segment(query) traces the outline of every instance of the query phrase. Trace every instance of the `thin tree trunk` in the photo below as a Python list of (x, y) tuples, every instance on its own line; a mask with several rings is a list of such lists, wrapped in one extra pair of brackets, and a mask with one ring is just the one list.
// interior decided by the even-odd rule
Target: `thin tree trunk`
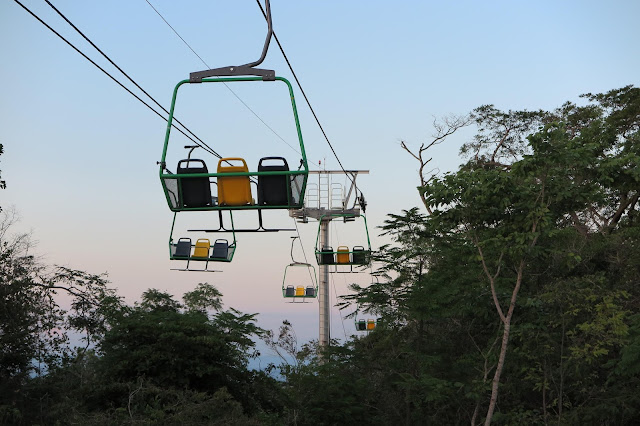
[(510, 327), (512, 318), (516, 303), (518, 293), (521, 285), (525, 263), (524, 259), (522, 259), (518, 268), (515, 288), (513, 290), (508, 312), (503, 322), (504, 325), (502, 341), (499, 358), (494, 375), (492, 383), (492, 389), (490, 402), (485, 421), (485, 426), (490, 426), (498, 397), (499, 385), (501, 374), (504, 366), (510, 333)]
[(475, 426), (476, 423), (475, 422), (478, 414), (479, 412), (480, 405), (479, 401), (476, 405), (471, 421), (471, 426)]
[(510, 318), (509, 316), (504, 326), (501, 349), (498, 361), (492, 382), (492, 389), (490, 402), (484, 424), (486, 426), (490, 426), (497, 401), (498, 395), (500, 377), (504, 364), (510, 331)]

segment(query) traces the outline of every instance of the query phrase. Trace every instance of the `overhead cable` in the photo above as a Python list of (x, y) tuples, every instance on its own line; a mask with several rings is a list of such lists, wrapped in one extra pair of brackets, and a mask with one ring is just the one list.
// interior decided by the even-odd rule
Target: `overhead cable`
[[(109, 77), (116, 83), (166, 122), (167, 120), (164, 116), (119, 81), (103, 68), (95, 62), (45, 22), (33, 12), (25, 6), (18, 0), (13, 0), (32, 16), (51, 31), (83, 57)], [(175, 125), (173, 127), (193, 142), (199, 145), (197, 141)]]
[(189, 44), (175, 29), (164, 17), (148, 0), (145, 0), (146, 2), (156, 13), (173, 31), (183, 42), (200, 60), (202, 62), (209, 68), (210, 68), (202, 58)]
[[(299, 229), (297, 225), (297, 221), (295, 218), (291, 218), (293, 219), (296, 230), (298, 237), (305, 261), (306, 264), (309, 264), (304, 247), (302, 243), (302, 239), (300, 235)], [(312, 274), (311, 269), (307, 268), (312, 282), (314, 281), (314, 277)], [(316, 284), (317, 286), (317, 282), (316, 280)]]
[[(298, 78), (292, 67), (291, 63), (286, 55), (282, 46), (275, 32), (273, 32), (273, 36), (296, 82), (299, 89), (303, 95), (307, 104), (332, 152), (343, 172), (350, 178), (356, 189), (358, 191), (362, 194), (357, 185), (354, 178), (347, 173), (340, 160), (324, 129), (321, 124), (315, 112), (310, 103), (309, 99), (304, 91)], [(259, 0), (256, 1), (266, 20), (268, 18), (262, 5)]]
[[(160, 108), (167, 114), (170, 112), (157, 101), (134, 80), (94, 43), (48, 0), (44, 1), (61, 17), (93, 47), (133, 84), (149, 98)], [(216, 157), (221, 158), (221, 156), (210, 147), (174, 116), (174, 120), (196, 139), (200, 142), (200, 146)]]
[[(300, 151), (290, 144), (267, 123), (230, 87), (227, 83), (223, 82), (224, 85), (233, 95), (239, 101), (265, 126), (278, 138), (288, 146), (295, 152), (301, 155)], [(208, 69), (212, 68), (191, 46), (177, 31), (157, 9), (152, 4), (149, 0), (145, 0), (146, 2), (154, 11), (167, 25), (198, 58)]]

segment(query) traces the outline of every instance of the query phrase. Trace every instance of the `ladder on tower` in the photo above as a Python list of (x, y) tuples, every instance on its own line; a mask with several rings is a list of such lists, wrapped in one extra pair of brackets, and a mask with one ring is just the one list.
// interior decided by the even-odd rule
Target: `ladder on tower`
[(317, 208), (326, 208), (324, 209), (330, 208), (330, 199), (331, 201), (330, 192), (330, 174), (319, 174), (318, 177), (319, 201), (319, 204)]

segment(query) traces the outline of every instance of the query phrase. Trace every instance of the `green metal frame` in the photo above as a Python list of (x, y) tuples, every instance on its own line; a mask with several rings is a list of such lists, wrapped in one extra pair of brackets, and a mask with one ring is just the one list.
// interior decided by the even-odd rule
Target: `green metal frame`
[(358, 265), (360, 266), (369, 265), (371, 261), (371, 246), (368, 229), (366, 217), (365, 215), (360, 215), (364, 220), (365, 229), (367, 238), (367, 250), (355, 252), (355, 253), (364, 254), (365, 258), (365, 263), (356, 263), (352, 262), (346, 263), (323, 263), (321, 260), (323, 254), (332, 254), (334, 257), (338, 254), (349, 254), (352, 259), (353, 251), (346, 252), (344, 251), (339, 252), (337, 251), (321, 251), (322, 247), (320, 245), (320, 229), (324, 216), (336, 217), (351, 218), (357, 219), (359, 217), (352, 214), (328, 214), (320, 217), (319, 226), (317, 236), (315, 253), (316, 255), (316, 260), (319, 265), (328, 265), (343, 266)]
[[(211, 173), (176, 174), (165, 173), (166, 167), (166, 157), (173, 121), (178, 89), (184, 84), (218, 83), (226, 83), (256, 81), (263, 81), (262, 77), (241, 77), (237, 78), (204, 78), (201, 83), (192, 82), (188, 80), (181, 80), (174, 89), (171, 106), (167, 123), (167, 127), (161, 161), (159, 174), (167, 202), (173, 212), (182, 211), (238, 210), (275, 209), (289, 209), (302, 208), (304, 201), (309, 170), (294, 96), (293, 89), (289, 81), (282, 77), (275, 77), (275, 81), (284, 82), (288, 88), (299, 142), (303, 168), (299, 170), (281, 171), (253, 172)], [(226, 206), (184, 207), (182, 201), (180, 179), (185, 178), (216, 178), (220, 176), (228, 177), (239, 176), (291, 176), (291, 181), (298, 176), (303, 176), (298, 203), (294, 203), (289, 198), (289, 204), (280, 206), (260, 205)], [(175, 180), (177, 195), (172, 193), (167, 187), (168, 180)], [(171, 194), (176, 196), (176, 206), (172, 205)]]
[[(282, 293), (284, 298), (291, 299), (304, 299), (317, 298), (318, 294), (318, 283), (316, 270), (314, 266), (308, 263), (293, 262), (286, 266), (285, 269), (282, 285)], [(313, 272), (311, 276), (312, 276), (312, 281), (315, 292), (315, 296), (286, 296), (286, 281), (287, 271), (289, 267), (302, 267), (311, 268)], [(306, 288), (309, 286), (305, 286), (305, 295), (306, 293)]]
[[(172, 250), (174, 244), (173, 239), (173, 234), (177, 212), (176, 212), (173, 219), (169, 241), (169, 256), (170, 260), (181, 260), (202, 262), (205, 261), (207, 262), (207, 267), (209, 262), (227, 262), (227, 263), (232, 261), (236, 250), (236, 240), (235, 231), (232, 231), (233, 241), (228, 247), (228, 254), (226, 259), (216, 258), (206, 257), (208, 258), (188, 256), (190, 257), (174, 256)], [(231, 220), (232, 230), (234, 229), (233, 218), (232, 212), (230, 212)], [(193, 248), (196, 246), (192, 243), (191, 247)]]

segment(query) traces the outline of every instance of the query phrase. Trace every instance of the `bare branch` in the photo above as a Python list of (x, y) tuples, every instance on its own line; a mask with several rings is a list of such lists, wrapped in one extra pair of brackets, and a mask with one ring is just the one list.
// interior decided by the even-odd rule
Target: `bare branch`
[[(460, 129), (472, 123), (473, 117), (469, 114), (461, 116), (452, 115), (444, 117), (440, 120), (434, 118), (433, 125), (435, 132), (432, 136), (431, 141), (421, 144), (419, 149), (416, 152), (412, 151), (404, 141), (400, 141), (400, 146), (414, 158), (420, 165), (418, 171), (421, 187), (425, 186), (432, 180), (433, 180), (439, 171), (437, 167), (431, 169), (425, 173), (425, 168), (433, 159), (432, 157), (426, 158), (426, 152), (435, 145), (441, 144), (450, 136)], [(428, 213), (431, 215), (432, 211), (426, 200), (425, 194), (421, 193), (421, 199)]]

